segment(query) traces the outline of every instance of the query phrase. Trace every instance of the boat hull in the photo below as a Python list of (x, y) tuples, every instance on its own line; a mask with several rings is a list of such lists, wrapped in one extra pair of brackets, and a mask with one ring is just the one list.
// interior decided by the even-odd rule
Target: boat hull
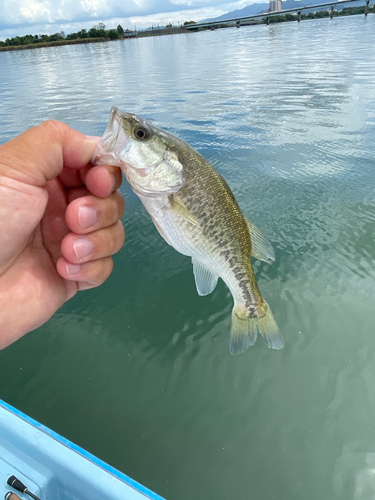
[(14, 475), (24, 483), (32, 493), (43, 499), (66, 500), (165, 500), (158, 495), (78, 446), (4, 402), (0, 399), (0, 499), (11, 489), (6, 483), (9, 476)]

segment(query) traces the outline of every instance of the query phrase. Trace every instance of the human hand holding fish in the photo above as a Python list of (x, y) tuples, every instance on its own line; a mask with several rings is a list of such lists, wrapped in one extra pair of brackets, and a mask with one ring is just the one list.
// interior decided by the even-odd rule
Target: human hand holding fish
[(109, 123), (92, 161), (96, 164), (108, 164), (120, 167), (133, 189), (144, 205), (159, 232), (166, 242), (182, 254), (191, 257), (198, 295), (206, 295), (212, 292), (220, 276), (231, 291), (234, 301), (229, 341), (229, 347), (232, 354), (240, 354), (255, 343), (258, 330), (269, 348), (278, 349), (283, 348), (284, 342), (269, 306), (260, 293), (250, 260), (250, 256), (268, 262), (275, 260), (272, 246), (260, 230), (243, 215), (227, 183), (208, 161), (185, 142), (131, 113), (124, 113), (113, 106)]
[(97, 286), (104, 282), (110, 274), (113, 264), (110, 256), (120, 250), (124, 241), (124, 230), (120, 221), (124, 208), (124, 200), (118, 189), (121, 183), (121, 173), (118, 168), (110, 165), (93, 166), (90, 162), (99, 138), (93, 140), (60, 122), (48, 121), (30, 129), (14, 139), (0, 146), (0, 348), (4, 348), (26, 333), (46, 322), (64, 302), (76, 294), (78, 290), (83, 290)]
[(121, 169), (125, 174), (134, 192), (138, 195), (164, 240), (181, 253), (191, 257), (198, 295), (207, 295), (215, 289), (219, 276), (226, 283), (234, 298), (229, 343), (231, 354), (239, 354), (255, 343), (258, 330), (269, 348), (278, 349), (283, 347), (284, 341), (267, 302), (261, 296), (250, 260), (250, 255), (266, 262), (275, 260), (272, 246), (260, 230), (243, 215), (228, 185), (219, 173), (196, 151), (183, 141), (135, 115), (112, 108), (109, 124), (99, 144), (59, 122), (45, 122), (0, 147), (0, 314), (0, 348), (7, 346), (16, 339), (47, 321), (61, 305), (78, 291), (100, 285), (112, 271), (111, 255), (120, 249), (124, 240), (124, 230), (119, 220), (124, 210), (123, 197), (116, 191), (121, 183)]

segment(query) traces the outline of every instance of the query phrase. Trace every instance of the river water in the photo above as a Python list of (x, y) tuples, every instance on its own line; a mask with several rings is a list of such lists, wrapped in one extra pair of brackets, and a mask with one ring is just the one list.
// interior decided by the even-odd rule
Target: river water
[(230, 356), (228, 342), (232, 297), (221, 280), (211, 296), (197, 296), (190, 260), (174, 251), (160, 237), (141, 204), (124, 180), (126, 244), (116, 257), (113, 275), (101, 288), (83, 292), (64, 306), (47, 324), (0, 353), (0, 397), (70, 439), (170, 500), (333, 500), (369, 500), (375, 498), (375, 246), (375, 15), (317, 20), (75, 46), (0, 53), (0, 143), (47, 118), (57, 118), (89, 135), (102, 135), (112, 106), (141, 115), (182, 138), (203, 154), (228, 181), (244, 213), (267, 234), (275, 249), (276, 263), (253, 263), (260, 290), (270, 305), (287, 344), (282, 351), (270, 351), (261, 339), (242, 356)]

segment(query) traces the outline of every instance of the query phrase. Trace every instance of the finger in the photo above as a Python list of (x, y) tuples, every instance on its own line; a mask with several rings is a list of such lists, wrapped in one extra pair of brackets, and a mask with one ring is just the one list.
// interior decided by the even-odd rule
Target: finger
[(73, 201), (79, 198), (82, 198), (87, 196), (90, 195), (90, 194), (87, 188), (83, 186), (84, 187), (69, 188), (71, 189), (66, 190), (66, 195), (67, 203), (69, 204)]
[(0, 174), (37, 186), (44, 186), (45, 182), (54, 178), (62, 172), (63, 167), (74, 169), (80, 169), (87, 165), (92, 157), (97, 146), (97, 142), (91, 140), (84, 135), (61, 122), (51, 120), (31, 128), (19, 136), (1, 146), (2, 163), (0, 167)]
[(90, 195), (76, 199), (69, 204), (66, 211), (66, 221), (71, 231), (77, 234), (86, 234), (95, 230), (114, 225), (122, 216), (125, 209), (125, 203), (122, 195), (118, 190), (106, 198), (100, 198)]
[(79, 171), (66, 168), (65, 167), (59, 176), (59, 178), (65, 188), (74, 188), (84, 186), (93, 194), (101, 198), (107, 197), (121, 186), (122, 180), (122, 175), (121, 170), (117, 167), (107, 165), (93, 166), (90, 163)]
[[(68, 189), (69, 188), (80, 186), (83, 184), (80, 173), (81, 171), (74, 170), (66, 168), (63, 168), (61, 173), (58, 176), (63, 186)], [(84, 167), (82, 170), (86, 169)]]
[(66, 196), (65, 191), (58, 178), (47, 182), (45, 187), (48, 194), (48, 202), (44, 213), (41, 222), (42, 235), (44, 244), (48, 251), (53, 261), (56, 262), (61, 255), (61, 243), (63, 239), (70, 231), (65, 219), (66, 205)]
[(80, 265), (72, 264), (62, 257), (58, 261), (56, 265), (58, 273), (66, 280), (76, 282), (78, 289), (85, 289), (99, 286), (108, 278), (112, 271), (113, 267), (113, 261), (111, 257), (107, 257), (102, 259), (88, 262)]
[(76, 234), (70, 233), (63, 239), (61, 246), (61, 251), (64, 258), (69, 262), (73, 264), (78, 264), (103, 258), (115, 254), (122, 248), (125, 238), (124, 228), (119, 220), (117, 223), (110, 227), (104, 228), (82, 236)]
[(81, 170), (81, 176), (82, 180), (90, 192), (96, 196), (101, 198), (105, 198), (107, 197), (121, 186), (122, 180), (122, 175), (121, 171), (118, 167), (106, 165), (100, 165)]

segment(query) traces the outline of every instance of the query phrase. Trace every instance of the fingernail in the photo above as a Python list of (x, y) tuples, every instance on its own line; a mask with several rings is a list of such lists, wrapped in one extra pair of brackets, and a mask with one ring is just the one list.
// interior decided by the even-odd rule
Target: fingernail
[(90, 227), (96, 223), (97, 221), (97, 215), (96, 211), (92, 208), (87, 206), (80, 206), (78, 212), (78, 221), (82, 229), (85, 229)]
[(78, 260), (82, 260), (83, 259), (92, 253), (93, 247), (93, 245), (91, 241), (86, 238), (78, 238), (74, 241), (73, 245), (74, 251)]
[(70, 275), (74, 275), (78, 273), (81, 269), (81, 265), (68, 263), (67, 265), (66, 263), (66, 270), (69, 276)]

